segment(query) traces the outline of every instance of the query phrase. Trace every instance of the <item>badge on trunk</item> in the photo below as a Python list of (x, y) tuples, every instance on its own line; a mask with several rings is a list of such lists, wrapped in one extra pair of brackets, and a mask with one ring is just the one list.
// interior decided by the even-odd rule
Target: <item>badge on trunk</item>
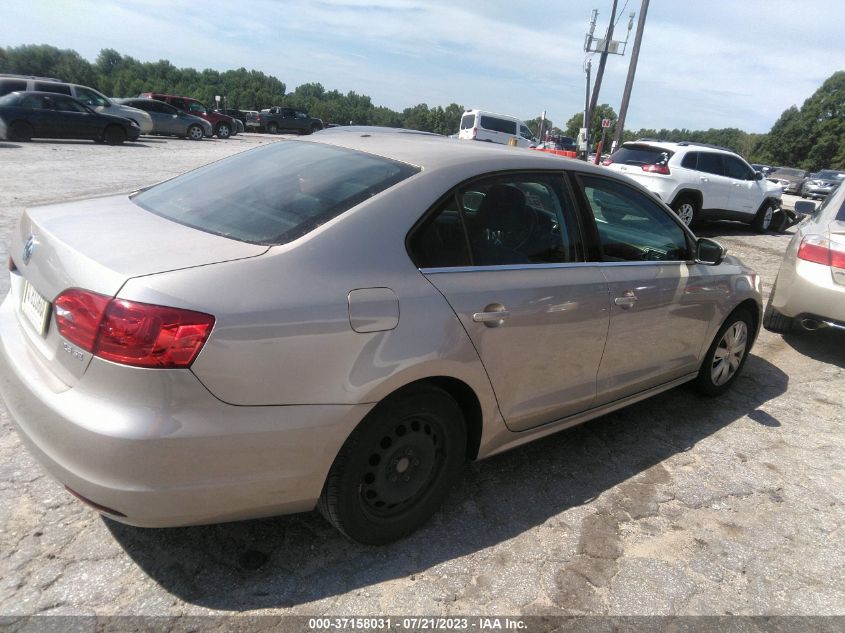
[(23, 263), (27, 266), (29, 262), (37, 244), (34, 235), (30, 234), (24, 246), (22, 254)]

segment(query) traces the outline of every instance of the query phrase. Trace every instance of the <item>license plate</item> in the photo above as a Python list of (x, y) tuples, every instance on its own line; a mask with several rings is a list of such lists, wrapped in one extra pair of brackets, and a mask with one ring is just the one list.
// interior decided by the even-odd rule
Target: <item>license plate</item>
[(50, 307), (50, 303), (40, 295), (28, 281), (25, 281), (23, 290), (21, 306), (21, 311), (25, 317), (29, 320), (38, 333), (43, 335), (46, 329)]

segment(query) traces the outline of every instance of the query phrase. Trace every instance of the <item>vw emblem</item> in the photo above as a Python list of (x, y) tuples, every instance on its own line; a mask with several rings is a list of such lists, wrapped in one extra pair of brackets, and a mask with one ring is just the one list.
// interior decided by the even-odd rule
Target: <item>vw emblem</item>
[(28, 265), (34, 250), (37, 243), (35, 239), (34, 235), (30, 235), (25, 244), (23, 249), (22, 256), (23, 261), (25, 265)]

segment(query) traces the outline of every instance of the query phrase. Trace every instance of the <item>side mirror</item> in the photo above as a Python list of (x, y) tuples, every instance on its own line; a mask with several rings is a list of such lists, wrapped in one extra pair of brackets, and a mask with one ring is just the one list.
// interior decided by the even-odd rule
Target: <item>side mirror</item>
[(806, 200), (799, 200), (794, 205), (794, 209), (796, 213), (807, 215), (811, 215), (814, 214), (817, 208), (814, 202)]
[(717, 265), (721, 263), (728, 252), (722, 245), (715, 241), (708, 238), (699, 238), (696, 243), (696, 263), (708, 265)]
[(755, 171), (754, 180), (755, 180), (759, 181), (764, 179), (764, 175), (763, 173), (759, 171)]

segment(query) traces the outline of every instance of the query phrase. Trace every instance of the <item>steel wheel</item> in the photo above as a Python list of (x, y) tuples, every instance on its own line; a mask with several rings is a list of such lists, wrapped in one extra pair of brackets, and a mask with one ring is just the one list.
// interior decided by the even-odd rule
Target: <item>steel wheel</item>
[(725, 384), (736, 374), (745, 355), (748, 341), (748, 329), (744, 321), (737, 321), (728, 328), (724, 333), (716, 348), (711, 365), (711, 378), (714, 386), (721, 386)]
[(230, 127), (224, 123), (220, 123), (217, 128), (217, 134), (218, 138), (222, 139), (226, 139), (230, 137), (231, 133)]
[(769, 203), (758, 212), (752, 224), (753, 228), (758, 232), (766, 232), (771, 226), (775, 211), (773, 205)]
[(439, 421), (434, 417), (422, 416), (418, 419), (402, 420), (386, 432), (373, 448), (368, 460), (369, 466), (360, 484), (361, 502), (368, 513), (378, 517), (389, 517), (401, 514), (406, 506), (411, 505), (427, 492), (434, 480), (434, 476), (442, 465), (444, 455), (438, 443), (444, 435)]
[(417, 528), (435, 512), (460, 474), (466, 455), (466, 429), (462, 411), (454, 399), (445, 391), (433, 385), (422, 384), (406, 387), (380, 402), (351, 434), (339, 452), (329, 472), (321, 494), (318, 507), (327, 520), (350, 539), (367, 544), (383, 544), (399, 539)]

